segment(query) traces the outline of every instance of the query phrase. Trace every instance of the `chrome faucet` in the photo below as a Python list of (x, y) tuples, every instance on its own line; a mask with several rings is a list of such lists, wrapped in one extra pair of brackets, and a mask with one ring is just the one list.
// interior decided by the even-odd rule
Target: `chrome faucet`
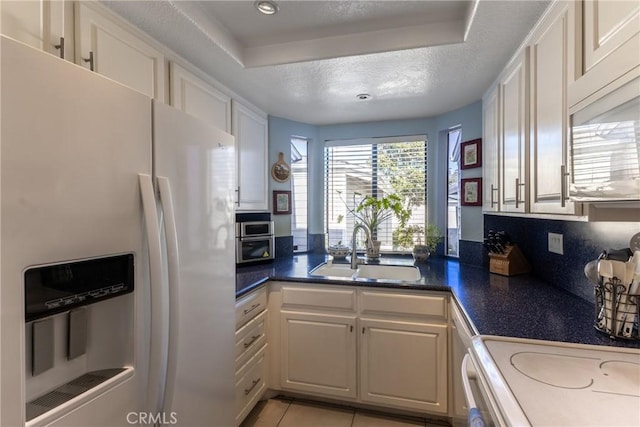
[(358, 261), (356, 247), (356, 238), (358, 230), (362, 230), (365, 232), (367, 242), (370, 238), (370, 234), (368, 228), (364, 225), (360, 223), (356, 223), (353, 230), (352, 239), (351, 268), (353, 270), (357, 269)]

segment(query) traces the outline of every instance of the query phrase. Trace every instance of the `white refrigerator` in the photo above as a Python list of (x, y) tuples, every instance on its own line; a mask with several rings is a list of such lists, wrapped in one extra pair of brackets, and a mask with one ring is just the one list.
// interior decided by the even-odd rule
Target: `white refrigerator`
[[(168, 106), (154, 103), (147, 97), (75, 65), (3, 37), (0, 46), (0, 426), (114, 426), (166, 424), (188, 426), (230, 426), (234, 424), (234, 314), (235, 284), (233, 216), (234, 138)], [(112, 276), (112, 271), (92, 270), (83, 283), (79, 278), (92, 265), (119, 258), (130, 260), (131, 286), (96, 284)], [(43, 309), (35, 316), (32, 301), (41, 299)], [(35, 285), (26, 279), (34, 275), (43, 279)]]

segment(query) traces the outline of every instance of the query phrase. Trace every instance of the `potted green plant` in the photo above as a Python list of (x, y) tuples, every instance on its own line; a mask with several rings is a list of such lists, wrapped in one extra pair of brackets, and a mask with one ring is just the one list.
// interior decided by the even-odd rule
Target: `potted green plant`
[[(356, 221), (361, 223), (369, 230), (370, 236), (373, 236), (379, 225), (385, 221), (395, 216), (400, 223), (400, 228), (404, 228), (406, 223), (411, 216), (411, 210), (405, 207), (401, 198), (395, 194), (389, 194), (379, 198), (375, 198), (371, 196), (366, 196), (352, 209), (347, 206), (348, 212), (353, 215)], [(376, 258), (380, 256), (380, 242), (370, 237), (367, 243), (367, 258)], [(340, 216), (337, 221), (340, 222), (342, 218)]]
[[(417, 242), (414, 246), (412, 252), (415, 262), (425, 262), (429, 257), (431, 253), (435, 252), (437, 245), (444, 239), (438, 228), (435, 224), (427, 224), (426, 229), (420, 226), (412, 226), (416, 228), (413, 233), (416, 237)], [(424, 235), (425, 243), (422, 245), (422, 235)]]

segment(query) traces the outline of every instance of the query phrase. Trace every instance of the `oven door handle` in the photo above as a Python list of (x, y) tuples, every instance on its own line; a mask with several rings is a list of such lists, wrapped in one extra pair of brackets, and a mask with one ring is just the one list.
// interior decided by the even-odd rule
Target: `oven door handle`
[(266, 235), (262, 236), (242, 237), (238, 239), (243, 242), (262, 241), (271, 240), (274, 238), (274, 235)]
[(470, 379), (476, 379), (476, 372), (469, 365), (470, 355), (466, 354), (463, 359), (461, 366), (462, 382), (464, 394), (468, 405), (468, 423), (469, 427), (486, 427), (480, 411), (477, 407), (470, 384)]

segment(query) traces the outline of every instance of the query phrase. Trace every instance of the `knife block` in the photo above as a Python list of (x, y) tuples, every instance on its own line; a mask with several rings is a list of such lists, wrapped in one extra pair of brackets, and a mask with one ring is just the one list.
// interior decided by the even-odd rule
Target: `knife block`
[(491, 253), (489, 254), (490, 260), (490, 272), (506, 276), (511, 276), (529, 273), (531, 270), (531, 266), (520, 250), (517, 245), (510, 245), (505, 250), (505, 254), (499, 254)]

